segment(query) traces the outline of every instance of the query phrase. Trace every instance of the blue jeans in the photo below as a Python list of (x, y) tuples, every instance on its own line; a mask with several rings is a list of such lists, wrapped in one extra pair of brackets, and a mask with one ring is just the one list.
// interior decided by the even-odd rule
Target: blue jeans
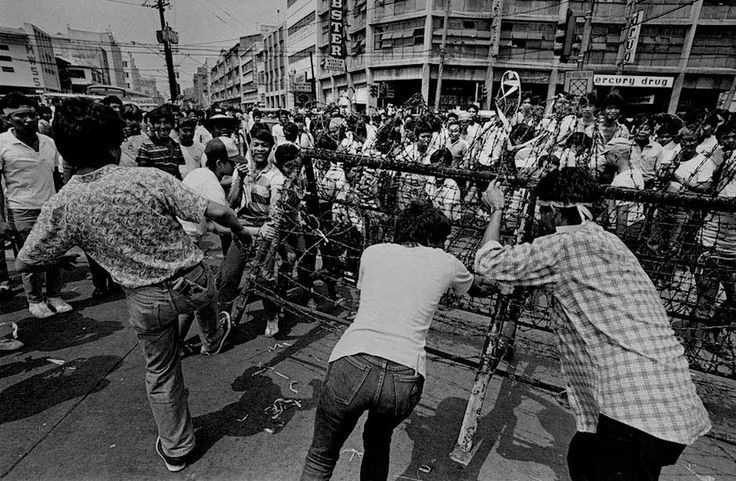
[[(21, 276), (24, 289), (29, 303), (37, 303), (44, 302), (43, 290), (44, 280), (46, 285), (46, 293), (48, 297), (60, 297), (61, 291), (61, 277), (60, 270), (56, 267), (47, 269), (45, 272), (29, 273), (23, 273)], [(40, 210), (30, 210), (8, 209), (8, 220), (14, 230), (18, 232), (21, 243), (25, 242), (36, 220), (40, 214)], [(17, 247), (22, 249), (22, 244)]]
[(386, 480), (388, 475), (390, 447), (393, 430), (409, 416), (420, 400), (423, 389), (424, 378), (412, 369), (385, 359), (365, 354), (359, 354), (341, 358), (331, 363), (321, 392), (316, 414), (313, 441), (308, 451), (301, 481), (330, 480), (344, 443), (365, 410), (369, 413), (363, 431), (364, 453), (361, 466), (361, 481)]
[(131, 322), (144, 355), (146, 364), (145, 378), (147, 394), (165, 454), (176, 457), (185, 455), (193, 450), (195, 441), (192, 421), (187, 402), (188, 393), (184, 383), (179, 354), (179, 315), (194, 312), (205, 338), (212, 344), (219, 339), (217, 321), (217, 299), (214, 280), (208, 267), (201, 263), (181, 276), (155, 285), (131, 289), (125, 288)]

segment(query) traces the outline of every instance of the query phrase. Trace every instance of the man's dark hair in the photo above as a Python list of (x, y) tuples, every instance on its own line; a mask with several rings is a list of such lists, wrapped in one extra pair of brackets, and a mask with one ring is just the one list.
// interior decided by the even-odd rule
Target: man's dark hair
[(252, 112), (252, 116), (255, 117), (262, 117), (263, 115), (263, 113), (258, 109), (254, 109)]
[(433, 152), (430, 156), (430, 164), (434, 165), (439, 164), (444, 167), (450, 167), (453, 161), (453, 157), (451, 151), (445, 147), (441, 147)]
[(228, 158), (227, 150), (223, 142), (218, 138), (213, 138), (206, 143), (204, 151), (207, 159), (205, 166), (214, 172), (216, 168), (217, 161), (228, 161), (229, 157)]
[(174, 113), (170, 106), (166, 105), (163, 105), (152, 110), (148, 113), (147, 118), (150, 123), (154, 123), (160, 121), (166, 121), (174, 125), (175, 117)]
[(549, 201), (555, 201), (567, 204), (592, 204), (598, 201), (601, 195), (600, 186), (586, 169), (574, 167), (566, 167), (561, 169), (552, 171), (541, 178), (537, 186), (536, 191), (537, 196), (540, 200)]
[(399, 213), (395, 224), (394, 237), (393, 242), (399, 244), (417, 244), (428, 247), (435, 247), (443, 245), (451, 230), (451, 224), (448, 218), (438, 209), (427, 203), (413, 202)]
[(252, 140), (258, 140), (267, 143), (272, 147), (275, 143), (274, 139), (271, 133), (267, 130), (262, 128), (256, 129), (251, 129), (251, 136)]
[(111, 108), (88, 99), (80, 98), (72, 98), (63, 102), (61, 106), (56, 110), (53, 126), (54, 137), (58, 151), (65, 160), (77, 168), (101, 166), (109, 157), (111, 148), (119, 148), (124, 139), (123, 122), (119, 115)]
[(287, 141), (296, 142), (299, 131), (298, 126), (292, 122), (288, 122), (283, 126), (283, 130), (284, 136)]
[(122, 119), (125, 120), (136, 121), (141, 122), (143, 119), (143, 113), (141, 109), (137, 105), (133, 104), (125, 104), (122, 108), (120, 114)]
[(38, 108), (38, 103), (33, 99), (22, 94), (18, 92), (12, 92), (3, 97), (0, 101), (0, 114), (2, 114), (2, 111), (7, 108), (10, 109), (14, 109), (18, 108), (22, 106), (28, 106), (32, 107), (37, 110)]
[(414, 132), (417, 137), (422, 133), (432, 133), (435, 131), (434, 130), (432, 126), (429, 122), (425, 121), (419, 121), (415, 124), (414, 131)]
[(281, 145), (277, 147), (274, 153), (275, 162), (277, 167), (281, 169), (288, 163), (296, 159), (299, 154), (299, 150), (297, 146), (293, 144), (287, 143)]
[(109, 106), (113, 104), (117, 104), (122, 106), (123, 104), (122, 100), (118, 97), (114, 95), (109, 95), (102, 99), (101, 103), (106, 106)]
[(606, 96), (604, 103), (604, 108), (611, 107), (622, 108), (624, 101), (621, 95), (617, 93), (611, 93)]

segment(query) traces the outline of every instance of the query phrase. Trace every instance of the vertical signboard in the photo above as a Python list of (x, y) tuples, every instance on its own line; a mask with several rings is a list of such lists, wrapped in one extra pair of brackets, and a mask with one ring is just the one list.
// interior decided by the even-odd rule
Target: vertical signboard
[(496, 58), (499, 52), (500, 36), (501, 32), (502, 12), (502, 0), (493, 0), (492, 6), (491, 8), (493, 17), (491, 27), (491, 57)]
[(41, 77), (41, 73), (39, 69), (34, 48), (30, 43), (26, 44), (26, 49), (27, 57), (30, 68), (33, 83), (35, 87), (39, 88), (43, 87)]
[(344, 21), (344, 0), (330, 0), (330, 56), (334, 58), (342, 59), (346, 58)]
[(629, 27), (626, 33), (625, 47), (624, 49), (623, 64), (630, 64), (634, 63), (642, 23), (644, 16), (644, 10), (636, 11), (633, 16)]

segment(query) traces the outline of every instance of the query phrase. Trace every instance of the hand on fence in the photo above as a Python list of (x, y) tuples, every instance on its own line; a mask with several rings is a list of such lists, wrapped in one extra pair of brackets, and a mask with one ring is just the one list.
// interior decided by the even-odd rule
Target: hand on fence
[(490, 183), (488, 187), (481, 197), (481, 202), (485, 209), (491, 212), (503, 210), (505, 203), (504, 193), (500, 186), (500, 184), (496, 179)]
[(250, 233), (246, 229), (241, 226), (241, 229), (237, 231), (232, 230), (233, 240), (240, 250), (245, 250), (248, 245), (252, 242), (252, 238)]

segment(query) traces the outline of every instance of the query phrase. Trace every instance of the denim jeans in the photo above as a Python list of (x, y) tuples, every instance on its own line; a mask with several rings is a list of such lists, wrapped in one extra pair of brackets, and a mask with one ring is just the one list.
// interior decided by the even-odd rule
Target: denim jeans
[(192, 421), (187, 402), (187, 392), (182, 374), (179, 351), (180, 345), (178, 315), (194, 312), (205, 337), (212, 343), (219, 338), (218, 334), (215, 284), (209, 268), (201, 263), (181, 276), (155, 285), (126, 290), (130, 319), (145, 358), (146, 366), (145, 378), (147, 394), (165, 454), (172, 456), (182, 456), (193, 450), (195, 441)]
[(388, 475), (390, 447), (393, 430), (409, 416), (420, 400), (423, 389), (424, 378), (412, 369), (385, 359), (365, 354), (359, 354), (341, 358), (331, 363), (321, 392), (316, 413), (313, 441), (308, 451), (301, 481), (330, 480), (344, 443), (365, 410), (369, 413), (363, 431), (364, 453), (361, 466), (361, 481), (386, 480)]
[[(25, 292), (29, 303), (37, 303), (44, 302), (43, 290), (44, 278), (46, 285), (46, 293), (48, 297), (60, 297), (61, 289), (61, 277), (60, 270), (56, 267), (48, 269), (44, 272), (32, 273), (23, 273), (21, 276)], [(40, 210), (26, 210), (8, 209), (8, 220), (14, 230), (18, 232), (21, 244), (17, 247), (22, 248), (22, 244), (27, 238), (36, 220), (40, 214)]]
[(681, 444), (663, 440), (601, 414), (596, 433), (576, 433), (570, 444), (568, 455), (568, 465), (571, 481), (658, 481), (662, 467), (674, 464), (686, 446)]

